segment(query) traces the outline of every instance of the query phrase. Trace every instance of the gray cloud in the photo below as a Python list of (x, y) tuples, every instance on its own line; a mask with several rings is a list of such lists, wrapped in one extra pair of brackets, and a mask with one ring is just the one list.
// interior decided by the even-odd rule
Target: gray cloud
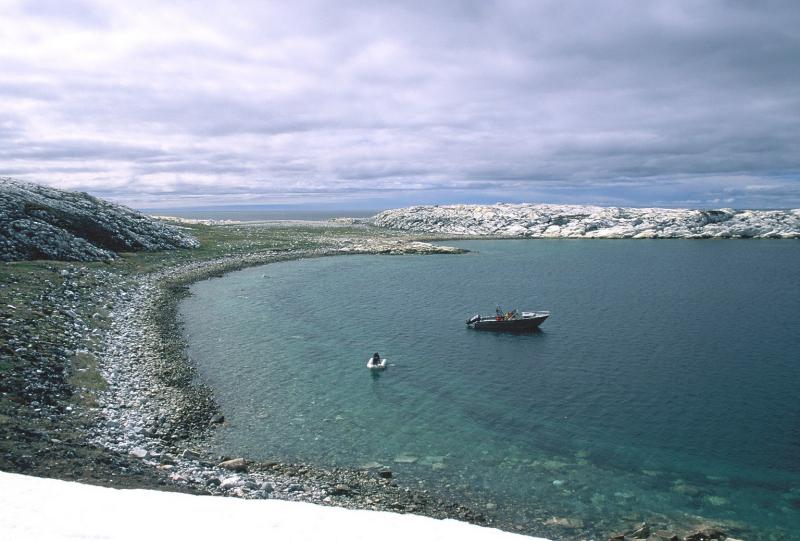
[(37, 0), (0, 7), (0, 77), (0, 173), (91, 191), (158, 202), (163, 193), (196, 197), (250, 196), (254, 201), (330, 194), (376, 197), (382, 202), (518, 200), (707, 206), (727, 199), (729, 206), (800, 206), (800, 33), (800, 11), (793, 2), (543, 2), (267, 3), (145, 2), (134, 12), (106, 3)]

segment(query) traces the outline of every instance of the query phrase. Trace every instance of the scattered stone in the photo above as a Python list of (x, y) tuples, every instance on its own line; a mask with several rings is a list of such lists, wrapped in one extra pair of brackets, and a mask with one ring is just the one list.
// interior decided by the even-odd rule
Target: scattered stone
[(181, 458), (188, 460), (198, 460), (201, 458), (201, 454), (195, 451), (193, 451), (189, 449), (185, 449), (181, 454)]
[(332, 490), (332, 494), (337, 495), (350, 495), (352, 492), (349, 486), (342, 484), (336, 484)]
[(646, 523), (642, 523), (630, 533), (629, 536), (635, 539), (647, 539), (650, 535), (650, 526)]
[(237, 476), (231, 476), (221, 480), (219, 486), (220, 489), (228, 489), (240, 486), (243, 483), (241, 477)]
[(562, 518), (556, 517), (552, 517), (545, 522), (545, 525), (552, 526), (558, 526), (566, 528), (575, 529), (579, 529), (584, 527), (584, 523), (581, 519), (577, 518), (572, 518), (566, 517)]
[(228, 470), (232, 471), (241, 472), (245, 472), (249, 469), (246, 460), (243, 458), (236, 458), (234, 459), (228, 460), (218, 463), (217, 467)]
[(670, 531), (664, 530), (656, 530), (653, 535), (663, 540), (670, 541), (680, 541), (677, 535)]
[(149, 455), (148, 451), (144, 449), (140, 448), (134, 448), (128, 453), (131, 455), (135, 457), (140, 459), (144, 459), (148, 457)]
[(684, 541), (699, 541), (722, 540), (726, 540), (726, 534), (722, 530), (712, 527), (711, 528), (707, 528), (691, 533), (684, 538)]

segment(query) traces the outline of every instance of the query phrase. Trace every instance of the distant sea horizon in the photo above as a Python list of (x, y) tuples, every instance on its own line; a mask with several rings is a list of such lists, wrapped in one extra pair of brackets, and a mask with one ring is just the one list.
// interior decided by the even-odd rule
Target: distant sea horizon
[(312, 209), (248, 207), (244, 206), (223, 208), (217, 207), (176, 208), (168, 209), (139, 209), (143, 214), (161, 216), (170, 216), (192, 219), (225, 220), (249, 222), (249, 221), (324, 221), (339, 217), (360, 218), (367, 218), (378, 214), (383, 209)]

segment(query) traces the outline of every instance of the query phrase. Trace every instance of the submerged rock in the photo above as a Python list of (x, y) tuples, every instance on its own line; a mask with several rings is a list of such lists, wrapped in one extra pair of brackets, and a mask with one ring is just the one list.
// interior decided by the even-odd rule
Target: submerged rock
[(702, 541), (721, 540), (725, 540), (727, 536), (723, 531), (717, 528), (711, 527), (712, 528), (707, 528), (691, 533), (684, 538), (685, 541)]
[(630, 533), (630, 537), (637, 539), (647, 539), (650, 535), (650, 526), (646, 523), (641, 523), (634, 531)]
[(584, 527), (584, 521), (578, 518), (564, 517), (552, 517), (545, 522), (545, 525), (552, 526), (557, 526), (565, 528), (574, 529), (579, 529)]
[(665, 541), (678, 541), (678, 536), (672, 532), (667, 530), (657, 530), (652, 534), (658, 538)]
[(200, 246), (195, 238), (175, 227), (155, 220), (129, 208), (111, 203), (84, 193), (71, 192), (0, 177), (0, 261), (48, 259), (75, 261), (107, 260), (124, 251), (151, 251)]

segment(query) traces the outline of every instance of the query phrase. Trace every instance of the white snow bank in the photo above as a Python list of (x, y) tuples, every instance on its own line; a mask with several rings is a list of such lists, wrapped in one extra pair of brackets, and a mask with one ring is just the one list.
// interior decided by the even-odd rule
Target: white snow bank
[(190, 539), (194, 540), (251, 539), (301, 540), (334, 539), (380, 541), (437, 540), (482, 541), (541, 540), (452, 520), (439, 520), (420, 516), (319, 506), (314, 504), (273, 500), (247, 500), (144, 490), (122, 490), (0, 472), (0, 539), (12, 541), (104, 540)]

